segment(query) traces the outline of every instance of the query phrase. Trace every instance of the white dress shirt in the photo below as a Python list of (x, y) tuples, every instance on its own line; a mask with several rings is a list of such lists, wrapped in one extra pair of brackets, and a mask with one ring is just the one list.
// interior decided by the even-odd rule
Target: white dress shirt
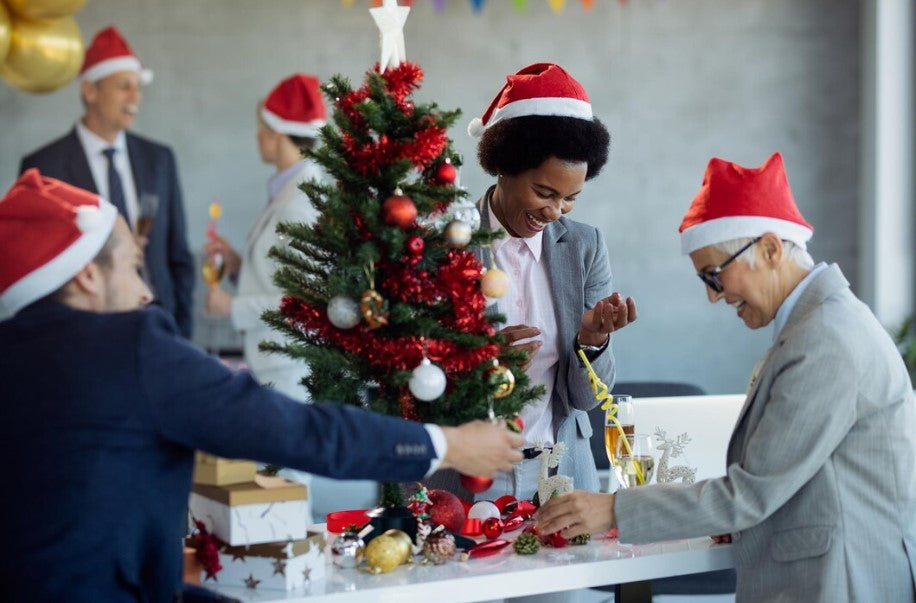
[(124, 131), (119, 132), (114, 142), (110, 143), (89, 130), (82, 122), (78, 121), (76, 125), (76, 133), (86, 155), (91, 173), (93, 177), (99, 195), (110, 201), (108, 186), (108, 161), (102, 152), (106, 149), (113, 147), (116, 151), (113, 156), (114, 165), (120, 177), (125, 199), (125, 203), (131, 229), (136, 229), (136, 222), (140, 212), (137, 191), (134, 181), (129, 156), (126, 145), (126, 137)]
[[(492, 241), (493, 256), (496, 266), (508, 274), (510, 285), (508, 291), (498, 302), (500, 312), (506, 316), (506, 326), (525, 325), (540, 329), (541, 334), (534, 338), (542, 342), (541, 348), (534, 354), (532, 362), (527, 371), (531, 385), (545, 385), (545, 395), (525, 405), (520, 413), (524, 424), (523, 436), (527, 447), (554, 443), (552, 412), (549, 403), (557, 377), (559, 350), (558, 332), (553, 297), (545, 264), (540, 261), (542, 254), (543, 231), (530, 238), (505, 237)], [(491, 227), (505, 231), (493, 212), (492, 205), (488, 204), (490, 223)]]

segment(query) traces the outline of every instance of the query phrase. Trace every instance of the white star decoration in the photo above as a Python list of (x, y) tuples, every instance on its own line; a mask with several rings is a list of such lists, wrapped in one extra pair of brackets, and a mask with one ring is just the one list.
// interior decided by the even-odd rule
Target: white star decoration
[(410, 7), (399, 7), (396, 0), (383, 0), (382, 6), (369, 9), (372, 16), (380, 32), (380, 42), (381, 50), (379, 66), (379, 72), (383, 73), (389, 68), (396, 68), (406, 57), (403, 29)]

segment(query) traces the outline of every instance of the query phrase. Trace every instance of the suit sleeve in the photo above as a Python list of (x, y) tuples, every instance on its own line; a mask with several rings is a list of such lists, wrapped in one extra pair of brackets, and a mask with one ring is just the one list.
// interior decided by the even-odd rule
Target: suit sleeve
[(152, 308), (143, 312), (138, 335), (138, 370), (142, 400), (151, 423), (166, 441), (189, 448), (200, 449), (226, 458), (247, 458), (337, 478), (394, 481), (419, 480), (425, 475), (435, 454), (431, 438), (422, 424), (371, 413), (351, 406), (332, 404), (301, 404), (255, 382), (247, 371), (233, 373), (218, 361), (202, 353), (176, 333), (171, 319), (160, 310)]
[[(597, 302), (611, 294), (611, 269), (606, 244), (603, 236), (598, 228), (593, 230), (594, 239), (590, 240), (586, 246), (588, 252), (583, 261), (585, 280), (583, 287), (584, 310), (593, 308)], [(586, 371), (582, 365), (573, 342), (561, 342), (570, 358), (567, 367), (566, 382), (570, 392), (569, 400), (572, 406), (581, 410), (589, 410), (597, 404)], [(615, 362), (610, 342), (606, 349), (590, 362), (597, 374), (609, 388), (613, 387), (615, 379)], [(578, 333), (579, 323), (573, 325), (573, 332)]]
[(621, 541), (641, 542), (736, 532), (758, 524), (778, 510), (822, 469), (857, 420), (857, 371), (852, 353), (845, 349), (844, 339), (832, 327), (821, 326), (793, 343), (787, 343), (791, 348), (773, 352), (776, 364), (768, 387), (762, 382), (755, 396), (766, 396), (751, 403), (765, 405), (761, 418), (749, 435), (742, 461), (729, 464), (725, 477), (701, 481), (691, 486), (651, 486), (620, 491), (616, 497), (615, 510)]
[(193, 258), (188, 245), (185, 212), (177, 168), (172, 150), (166, 149), (167, 178), (169, 190), (170, 208), (167, 240), (168, 264), (174, 287), (175, 303), (175, 318), (181, 332), (186, 337), (190, 338), (192, 333), (192, 297), (195, 280), (195, 267)]

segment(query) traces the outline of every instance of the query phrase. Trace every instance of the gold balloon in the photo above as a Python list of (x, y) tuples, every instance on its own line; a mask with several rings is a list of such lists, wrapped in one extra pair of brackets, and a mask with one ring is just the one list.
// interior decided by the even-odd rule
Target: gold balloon
[(0, 76), (13, 86), (28, 92), (50, 92), (67, 84), (76, 76), (82, 64), (84, 55), (84, 45), (78, 25), (73, 17), (64, 17), (57, 19), (38, 19), (13, 18), (9, 51), (4, 62), (0, 66)]
[(51, 19), (69, 16), (73, 15), (85, 5), (86, 0), (4, 0), (12, 13), (19, 17), (24, 17), (34, 19)]
[(0, 63), (2, 63), (6, 56), (9, 50), (11, 34), (11, 22), (10, 15), (1, 0), (0, 3)]

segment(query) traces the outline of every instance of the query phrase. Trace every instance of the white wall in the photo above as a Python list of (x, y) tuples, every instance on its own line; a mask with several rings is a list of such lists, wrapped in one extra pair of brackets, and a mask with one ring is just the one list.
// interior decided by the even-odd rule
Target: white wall
[[(700, 184), (708, 157), (717, 155), (749, 165), (759, 164), (775, 149), (783, 152), (797, 204), (817, 230), (811, 248), (816, 259), (837, 260), (855, 286), (860, 245), (856, 229), (859, 128), (859, 3), (849, 0), (633, 0), (623, 5), (613, 0), (600, 0), (590, 13), (571, 0), (562, 16), (553, 15), (546, 3), (532, 0), (522, 16), (505, 0), (490, 0), (482, 15), (473, 15), (466, 0), (451, 0), (444, 14), (436, 14), (427, 0), (417, 0), (406, 27), (407, 56), (425, 68), (426, 82), (418, 98), (465, 110), (464, 118), (451, 134), (467, 163), (460, 177), (475, 197), (490, 183), (475, 163), (474, 146), (463, 131), (468, 119), (480, 114), (508, 74), (531, 62), (554, 61), (568, 68), (588, 89), (597, 115), (610, 127), (613, 141), (610, 164), (586, 188), (572, 217), (599, 225), (608, 237), (616, 288), (638, 299), (640, 320), (614, 338), (621, 380), (669, 379), (696, 382), (715, 394), (742, 390), (754, 361), (766, 350), (770, 332), (749, 333), (730, 308), (710, 306), (687, 258), (680, 256), (676, 227)], [(222, 231), (239, 245), (266, 195), (264, 183), (271, 171), (259, 163), (254, 140), (254, 106), (273, 84), (295, 70), (309, 71), (325, 79), (337, 71), (357, 82), (377, 58), (377, 32), (361, 0), (348, 9), (337, 0), (91, 0), (76, 17), (87, 40), (99, 29), (113, 22), (123, 31), (143, 61), (156, 71), (156, 81), (147, 89), (136, 131), (171, 144), (179, 157), (193, 247), (202, 246), (208, 202), (217, 197), (225, 204)], [(0, 188), (14, 180), (20, 156), (70, 128), (80, 110), (75, 84), (49, 95), (34, 96), (0, 85)]]

